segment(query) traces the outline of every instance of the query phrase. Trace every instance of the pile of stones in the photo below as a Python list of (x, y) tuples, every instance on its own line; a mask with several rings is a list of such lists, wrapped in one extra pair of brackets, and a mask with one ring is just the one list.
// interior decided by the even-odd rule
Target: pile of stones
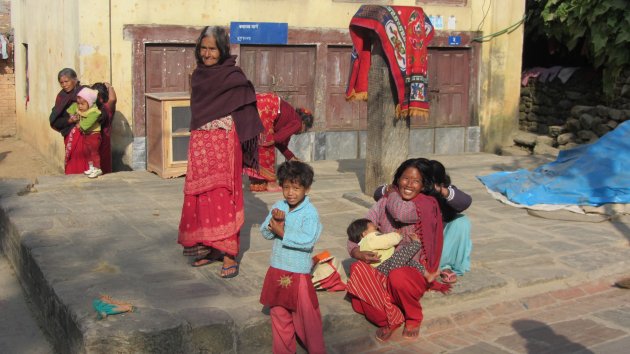
[(626, 69), (619, 76), (614, 89), (614, 100), (603, 106), (604, 98), (601, 94), (601, 78), (586, 70), (578, 70), (565, 84), (556, 79), (546, 82), (530, 81), (527, 86), (521, 88), (519, 130), (513, 136), (514, 145), (502, 148), (502, 154), (507, 155), (545, 154), (556, 156), (560, 150), (569, 149), (582, 144), (592, 143), (630, 118), (630, 69)]

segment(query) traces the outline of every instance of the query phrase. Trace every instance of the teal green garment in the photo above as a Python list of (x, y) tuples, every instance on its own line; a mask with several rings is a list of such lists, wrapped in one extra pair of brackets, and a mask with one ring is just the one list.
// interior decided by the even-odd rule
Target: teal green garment
[(79, 126), (82, 132), (99, 132), (101, 129), (100, 123), (98, 122), (101, 112), (95, 105), (91, 107), (85, 112), (78, 112), (78, 103), (73, 103), (66, 111), (71, 115), (79, 114), (80, 116)]
[(123, 311), (119, 310), (117, 305), (108, 303), (103, 301), (99, 299), (95, 299), (92, 304), (94, 309), (97, 311), (97, 319), (103, 319), (110, 315), (114, 315), (126, 312), (128, 311)]
[(470, 219), (466, 216), (462, 214), (458, 214), (456, 218), (450, 222), (446, 223), (444, 230), (444, 240), (442, 254), (440, 261), (440, 269), (450, 269), (459, 276), (463, 275), (466, 272), (470, 271), (470, 255), (472, 250), (471, 231), (471, 226)]

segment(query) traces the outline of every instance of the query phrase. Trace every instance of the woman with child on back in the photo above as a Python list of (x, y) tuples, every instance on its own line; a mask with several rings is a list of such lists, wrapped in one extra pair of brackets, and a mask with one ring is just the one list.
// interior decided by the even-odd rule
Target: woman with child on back
[(366, 218), (376, 225), (381, 232), (386, 233), (397, 231), (404, 237), (397, 248), (405, 247), (412, 241), (412, 235), (417, 235), (422, 247), (412, 258), (424, 267), (424, 273), (413, 267), (407, 266), (391, 270), (386, 277), (368, 264), (380, 261), (378, 255), (370, 251), (361, 251), (358, 244), (348, 240), (348, 252), (354, 258), (360, 260), (352, 265), (347, 287), (351, 298), (353, 309), (378, 326), (376, 338), (381, 341), (389, 339), (394, 331), (404, 323), (403, 337), (409, 339), (417, 339), (423, 316), (420, 300), (427, 290), (436, 290), (444, 293), (450, 291), (450, 285), (436, 282), (439, 272), (439, 264), (443, 241), (441, 212), (435, 197), (434, 183), (431, 177), (431, 167), (428, 159), (408, 159), (398, 167), (393, 180), (394, 189), (378, 201), (369, 211)]

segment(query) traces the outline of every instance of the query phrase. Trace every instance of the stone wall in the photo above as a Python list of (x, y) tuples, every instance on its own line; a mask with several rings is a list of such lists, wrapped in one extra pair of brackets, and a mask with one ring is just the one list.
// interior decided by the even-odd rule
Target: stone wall
[(544, 82), (540, 80), (532, 79), (521, 90), (519, 130), (514, 136), (515, 145), (527, 152), (557, 154), (557, 150), (567, 149), (586, 143), (592, 143), (608, 132), (614, 129), (621, 123), (630, 119), (630, 69), (624, 71), (618, 79), (614, 89), (614, 98), (606, 102), (601, 90), (601, 76), (592, 71), (578, 70), (566, 83), (562, 83), (558, 78)]
[(11, 29), (10, 8), (10, 1), (6, 0), (0, 0), (0, 34), (4, 36), (9, 42), (8, 46), (5, 49), (8, 55), (8, 59), (3, 59), (0, 52), (0, 136), (12, 136), (16, 134), (15, 78), (14, 73), (13, 48), (13, 37)]

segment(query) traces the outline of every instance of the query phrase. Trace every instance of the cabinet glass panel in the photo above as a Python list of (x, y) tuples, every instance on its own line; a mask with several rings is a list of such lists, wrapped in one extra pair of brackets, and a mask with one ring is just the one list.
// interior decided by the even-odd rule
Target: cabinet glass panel
[(172, 137), (172, 162), (187, 162), (187, 157), (188, 147), (190, 138), (191, 137), (187, 136)]
[(180, 107), (172, 107), (171, 109), (172, 117), (171, 115), (172, 121), (172, 133), (187, 133), (189, 130), (191, 118), (191, 110), (189, 106), (182, 106)]

